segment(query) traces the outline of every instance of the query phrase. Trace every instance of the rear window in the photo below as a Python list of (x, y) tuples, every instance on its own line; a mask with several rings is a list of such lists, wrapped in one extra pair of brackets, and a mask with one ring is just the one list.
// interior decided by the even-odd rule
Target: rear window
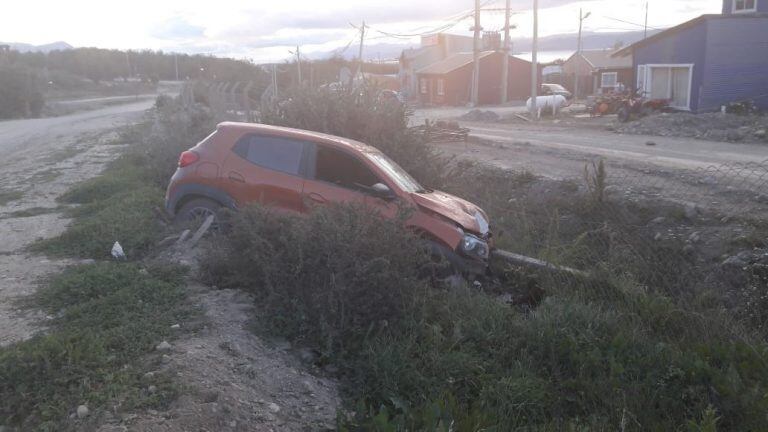
[(236, 154), (254, 164), (262, 167), (294, 175), (299, 175), (301, 171), (301, 164), (305, 143), (301, 141), (280, 137), (253, 135), (247, 135), (239, 140), (233, 149)]

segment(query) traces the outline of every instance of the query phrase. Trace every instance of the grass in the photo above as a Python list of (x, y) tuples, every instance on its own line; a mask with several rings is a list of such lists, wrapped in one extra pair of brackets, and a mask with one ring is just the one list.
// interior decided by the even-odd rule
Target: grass
[(156, 219), (154, 208), (162, 206), (163, 190), (145, 180), (146, 170), (134, 156), (123, 156), (114, 162), (100, 175), (76, 185), (61, 196), (58, 201), (67, 204), (80, 204), (68, 211), (68, 215), (74, 218), (72, 226), (58, 237), (38, 241), (31, 246), (31, 250), (54, 256), (68, 256), (99, 259), (108, 258), (113, 243), (118, 240), (129, 258), (136, 258), (145, 255), (163, 231), (163, 227)]
[(161, 377), (152, 383), (158, 387), (157, 393), (149, 394), (141, 378), (147, 368), (157, 366), (158, 358), (143, 358), (160, 340), (172, 338), (170, 326), (189, 318), (194, 311), (185, 300), (182, 268), (169, 266), (145, 268), (137, 264), (98, 263), (70, 268), (63, 273), (55, 276), (36, 294), (35, 303), (54, 318), (49, 332), (0, 350), (0, 424), (18, 427), (23, 430), (58, 431), (78, 428), (66, 418), (79, 404), (86, 404), (93, 410), (98, 407), (118, 407), (121, 411), (144, 407), (164, 408), (177, 394), (170, 377)]
[(11, 202), (16, 201), (22, 198), (24, 194), (22, 191), (14, 190), (10, 190), (0, 189), (0, 206), (5, 206)]
[[(342, 420), (342, 430), (448, 430), (439, 426), (453, 424), (453, 430), (619, 430), (624, 424), (625, 430), (682, 430), (690, 425), (716, 422), (720, 430), (766, 430), (768, 426), (768, 345), (753, 336), (719, 304), (695, 306), (647, 288), (630, 279), (546, 280), (539, 274), (539, 283), (548, 288), (547, 296), (533, 311), (512, 308), (487, 294), (467, 288), (449, 288), (430, 278), (412, 238), (396, 222), (381, 220), (359, 208), (342, 206), (314, 211), (308, 218), (284, 219), (256, 207), (245, 209), (232, 217), (232, 230), (213, 244), (202, 266), (219, 286), (240, 286), (254, 293), (261, 308), (262, 328), (321, 351), (321, 361), (338, 364), (347, 401), (359, 401), (358, 415)], [(501, 283), (509, 290), (517, 289), (515, 280)]]

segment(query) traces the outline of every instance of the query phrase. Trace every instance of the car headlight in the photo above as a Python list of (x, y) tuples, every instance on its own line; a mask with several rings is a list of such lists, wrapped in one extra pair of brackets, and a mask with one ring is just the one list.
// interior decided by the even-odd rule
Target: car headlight
[(484, 241), (473, 235), (469, 234), (465, 234), (460, 245), (460, 248), (463, 253), (470, 256), (483, 259), (487, 259), (489, 255), (489, 249), (488, 244)]

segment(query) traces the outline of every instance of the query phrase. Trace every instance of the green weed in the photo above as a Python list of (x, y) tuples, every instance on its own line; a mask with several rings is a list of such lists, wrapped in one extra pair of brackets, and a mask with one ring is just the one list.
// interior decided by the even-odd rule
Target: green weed
[(142, 267), (132, 264), (101, 263), (71, 268), (52, 278), (36, 297), (39, 306), (54, 317), (49, 332), (0, 350), (0, 423), (26, 430), (59, 430), (76, 428), (65, 419), (78, 404), (87, 404), (90, 408), (118, 406), (127, 410), (139, 407), (165, 407), (175, 396), (175, 388), (167, 377), (159, 377), (156, 385), (159, 390), (153, 394), (148, 394), (140, 380), (145, 370), (137, 362), (160, 341), (172, 336), (170, 326), (190, 317), (192, 309), (185, 301), (181, 268), (172, 267)]

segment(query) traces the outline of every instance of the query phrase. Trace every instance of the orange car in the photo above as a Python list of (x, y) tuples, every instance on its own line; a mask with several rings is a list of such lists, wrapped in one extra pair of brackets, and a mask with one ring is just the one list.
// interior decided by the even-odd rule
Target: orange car
[(370, 146), (352, 140), (314, 132), (257, 124), (226, 122), (218, 125), (216, 131), (180, 156), (177, 170), (171, 180), (166, 193), (166, 211), (177, 219), (186, 220), (215, 214), (220, 207), (235, 209), (247, 203), (258, 202), (280, 211), (305, 213), (315, 204), (353, 202), (376, 208), (384, 217), (394, 217), (403, 204), (415, 210), (407, 221), (407, 226), (420, 234), (432, 247), (461, 271), (478, 274), (486, 270), (490, 250), (493, 246), (487, 214), (476, 205), (446, 193), (425, 189), (404, 170), (380, 151)]

